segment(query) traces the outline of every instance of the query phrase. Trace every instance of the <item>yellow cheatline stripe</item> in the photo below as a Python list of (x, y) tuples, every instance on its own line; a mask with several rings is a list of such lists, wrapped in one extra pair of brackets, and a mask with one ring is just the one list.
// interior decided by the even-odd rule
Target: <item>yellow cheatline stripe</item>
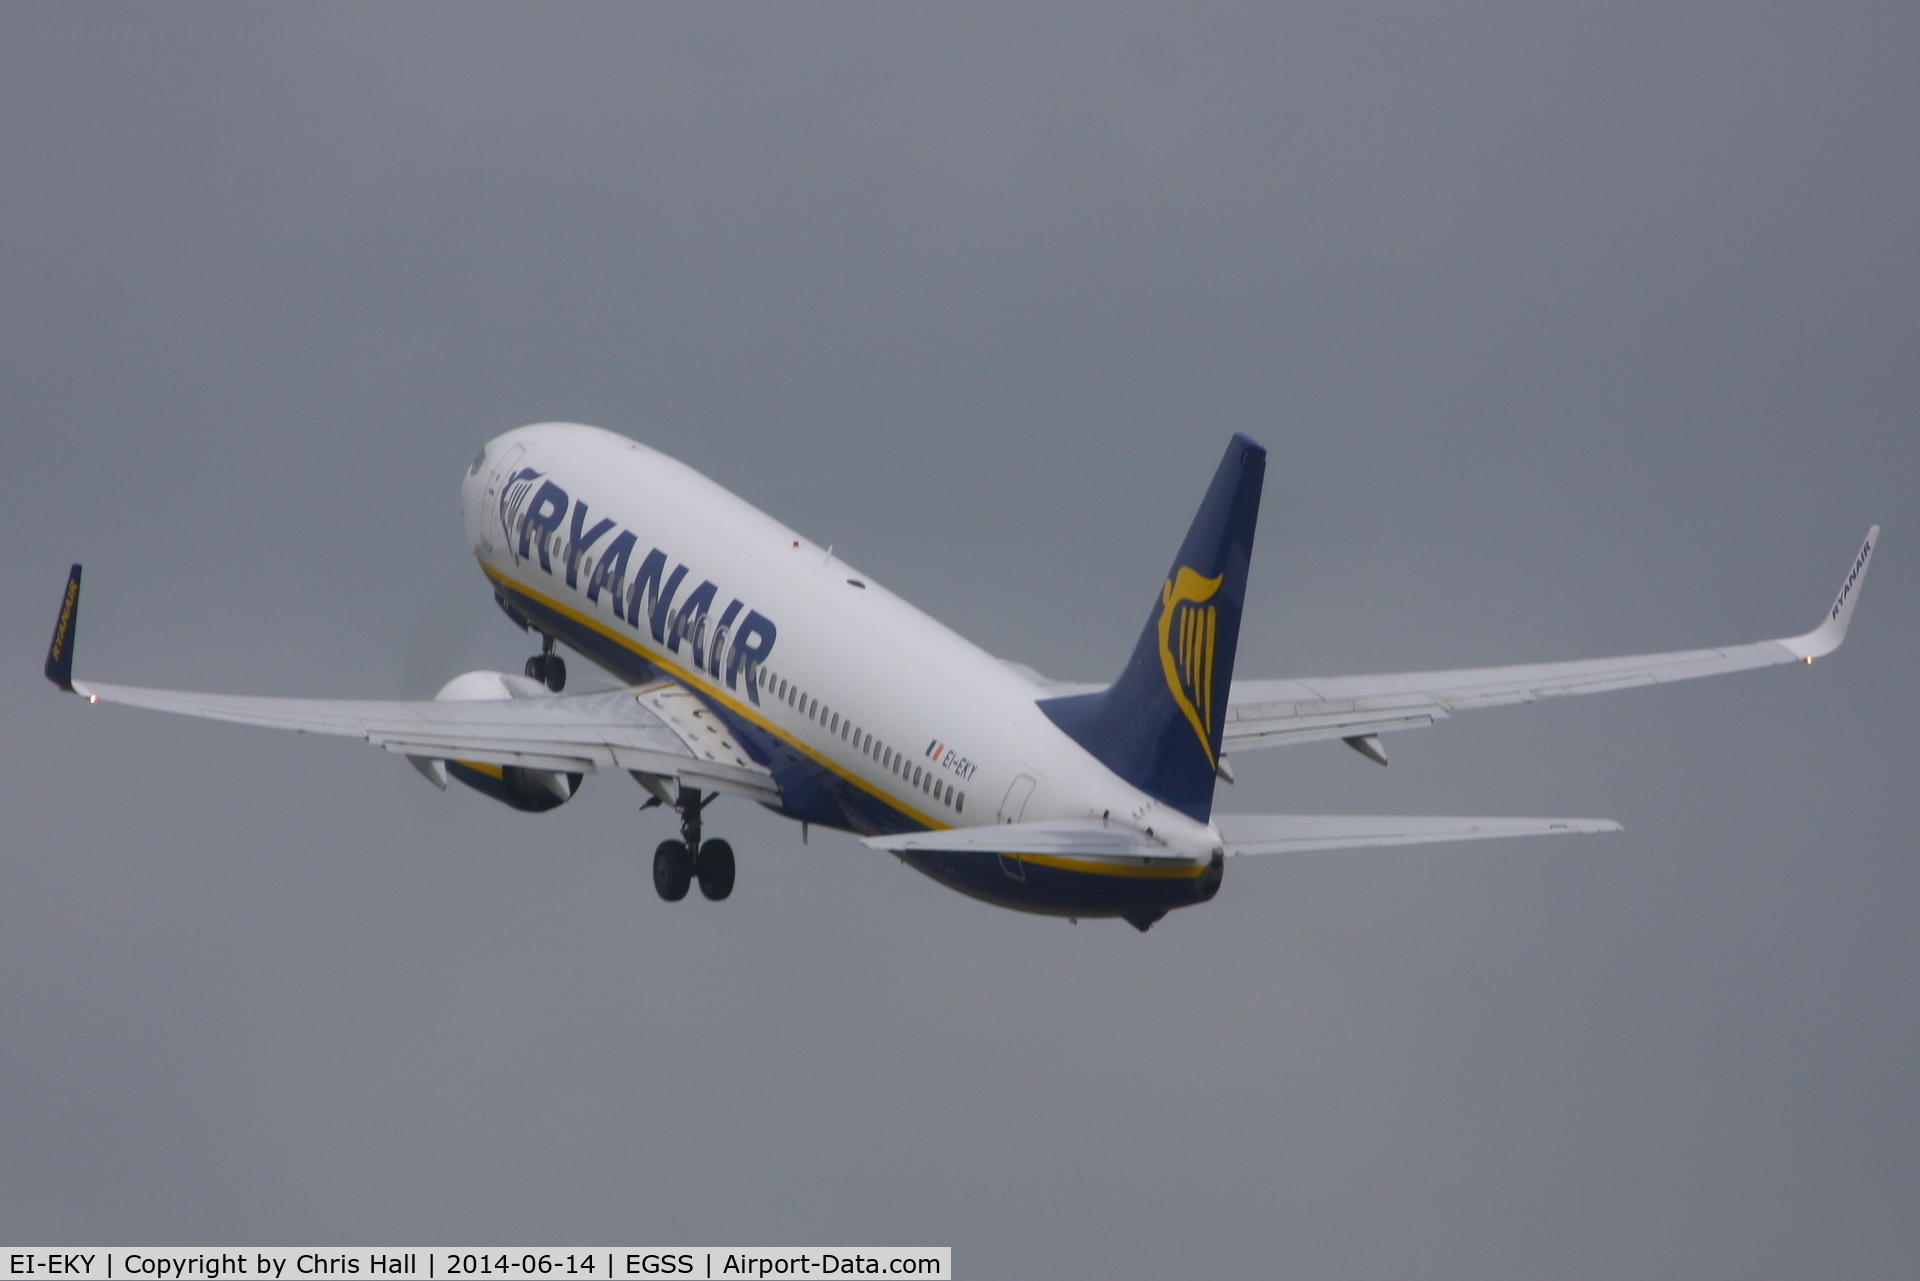
[(1015, 855), (1022, 861), (1074, 872), (1131, 878), (1174, 879), (1198, 877), (1208, 867), (1206, 863), (1181, 864), (1176, 866), (1156, 865), (1114, 864), (1050, 855), (1020, 853)]
[(466, 769), (497, 779), (503, 779), (503, 771), (501, 766), (494, 764), (459, 760), (455, 760), (450, 763)]
[(657, 656), (602, 623), (480, 562), (484, 573), (495, 582), (522, 594), (598, 633), (652, 664), (673, 671), (683, 683), (694, 686), (842, 778), (933, 830), (945, 830), (953, 825), (909, 806), (866, 780), (849, 772), (808, 745), (793, 738), (750, 706), (731, 696), (708, 680), (704, 672), (696, 674), (669, 658)]

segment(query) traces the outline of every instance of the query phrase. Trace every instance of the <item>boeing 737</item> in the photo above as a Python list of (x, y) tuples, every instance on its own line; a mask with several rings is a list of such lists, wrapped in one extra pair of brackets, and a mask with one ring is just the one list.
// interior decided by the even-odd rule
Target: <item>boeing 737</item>
[[(455, 780), (520, 811), (545, 812), (570, 800), (588, 775), (622, 770), (679, 819), (679, 837), (658, 844), (651, 869), (661, 899), (728, 898), (736, 878), (732, 847), (703, 835), (707, 806), (721, 794), (748, 799), (800, 823), (845, 830), (960, 892), (999, 906), (1065, 918), (1122, 918), (1143, 932), (1172, 909), (1211, 901), (1231, 860), (1281, 852), (1618, 830), (1604, 819), (1214, 814), (1216, 780), (1232, 781), (1231, 754), (1332, 738), (1385, 765), (1381, 735), (1433, 724), (1462, 711), (1815, 660), (1843, 642), (1879, 532), (1870, 529), (1825, 617), (1805, 635), (1733, 646), (1574, 662), (1326, 679), (1234, 680), (1234, 667), (1267, 452), (1242, 434), (1231, 439), (1124, 668), (1110, 684), (1062, 684), (982, 651), (824, 549), (683, 464), (637, 442), (594, 427), (549, 422), (494, 438), (474, 458), (461, 488), (466, 537), (502, 611), (541, 645), (520, 675), (481, 670), (454, 677), (432, 701), (311, 700), (165, 691), (75, 679), (72, 669), (82, 567), (73, 565), (44, 669), (50, 681), (92, 703), (116, 703), (245, 724), (364, 739), (402, 757), (440, 789)], [(568, 693), (559, 642), (591, 660), (621, 683), (614, 691)]]

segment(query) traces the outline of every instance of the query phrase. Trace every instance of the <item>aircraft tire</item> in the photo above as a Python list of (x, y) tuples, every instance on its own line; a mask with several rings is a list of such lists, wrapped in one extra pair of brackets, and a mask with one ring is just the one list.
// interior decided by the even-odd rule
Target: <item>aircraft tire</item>
[(656, 891), (663, 900), (670, 902), (680, 901), (686, 897), (692, 877), (693, 860), (684, 843), (677, 840), (669, 840), (660, 843), (655, 852), (653, 863), (653, 880)]
[(701, 847), (696, 863), (696, 873), (701, 892), (710, 901), (721, 901), (728, 898), (734, 886), (736, 869), (734, 855), (729, 843), (719, 839), (705, 841)]
[(558, 693), (564, 689), (566, 681), (566, 670), (564, 659), (557, 653), (544, 653), (528, 657), (524, 667), (525, 675), (546, 685), (551, 691)]

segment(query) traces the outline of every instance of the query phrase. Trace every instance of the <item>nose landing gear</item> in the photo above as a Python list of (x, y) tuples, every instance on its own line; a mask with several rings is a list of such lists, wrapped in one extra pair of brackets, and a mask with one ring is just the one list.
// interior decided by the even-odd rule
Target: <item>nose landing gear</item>
[(722, 901), (730, 895), (735, 881), (735, 861), (731, 846), (721, 839), (702, 841), (702, 812), (719, 794), (702, 795), (701, 791), (681, 785), (675, 807), (681, 818), (681, 839), (664, 841), (656, 849), (653, 861), (653, 878), (656, 891), (663, 900), (673, 902), (685, 898), (692, 882), (697, 880), (703, 896), (712, 901)]
[(550, 636), (542, 636), (542, 653), (528, 658), (524, 670), (527, 677), (540, 681), (555, 693), (563, 691), (566, 681), (566, 668), (563, 658), (554, 651), (554, 639)]

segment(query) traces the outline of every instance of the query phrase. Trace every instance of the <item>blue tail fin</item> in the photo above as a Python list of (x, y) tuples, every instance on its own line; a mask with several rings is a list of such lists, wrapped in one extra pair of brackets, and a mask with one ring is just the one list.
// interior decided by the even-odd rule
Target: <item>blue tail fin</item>
[(1231, 440), (1123, 674), (1103, 693), (1042, 700), (1038, 706), (1066, 733), (1126, 781), (1202, 823), (1209, 819), (1265, 466), (1266, 449), (1238, 433)]

